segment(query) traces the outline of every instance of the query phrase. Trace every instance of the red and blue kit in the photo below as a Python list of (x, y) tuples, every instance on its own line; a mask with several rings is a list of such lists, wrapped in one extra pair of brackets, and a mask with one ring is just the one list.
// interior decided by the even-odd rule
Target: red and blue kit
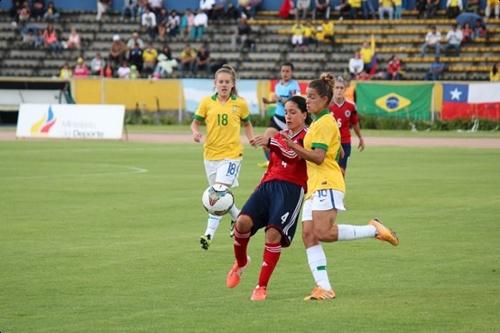
[(329, 106), (329, 110), (333, 115), (336, 120), (339, 127), (341, 138), (341, 143), (351, 143), (351, 135), (350, 130), (351, 126), (357, 124), (359, 120), (355, 104), (349, 101), (345, 100), (342, 104), (338, 104), (334, 102)]

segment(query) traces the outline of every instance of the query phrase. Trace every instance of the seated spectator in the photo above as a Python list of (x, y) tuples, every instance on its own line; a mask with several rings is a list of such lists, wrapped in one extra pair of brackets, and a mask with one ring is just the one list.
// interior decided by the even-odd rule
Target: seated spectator
[(66, 43), (66, 48), (69, 49), (80, 49), (81, 47), (81, 40), (80, 36), (77, 32), (75, 27), (72, 27)]
[(193, 73), (196, 75), (200, 71), (205, 71), (207, 76), (209, 76), (210, 72), (209, 64), (210, 58), (210, 53), (203, 45), (198, 49), (196, 57), (194, 69)]
[(197, 12), (201, 12), (202, 11), (206, 13), (207, 17), (207, 18), (211, 18), (212, 14), (212, 10), (215, 4), (215, 0), (200, 0), (199, 5), (199, 11)]
[(487, 37), (487, 30), (486, 25), (480, 20), (482, 19), (477, 19), (473, 28), (473, 37), (474, 39), (480, 37), (482, 38)]
[(191, 9), (187, 9), (184, 14), (181, 18), (180, 29), (181, 35), (184, 39), (191, 35), (191, 31), (194, 26), (194, 19), (195, 15), (193, 13)]
[(348, 0), (349, 7), (350, 9), (349, 13), (349, 17), (352, 19), (357, 19), (358, 17), (362, 12), (362, 5), (361, 0)]
[(435, 61), (430, 65), (429, 72), (426, 74), (425, 79), (434, 81), (441, 80), (441, 77), (444, 71), (445, 67), (444, 63), (440, 62), (440, 58), (439, 57), (435, 57)]
[(310, 9), (311, 0), (297, 0), (296, 5), (295, 18), (304, 20), (308, 17), (309, 7)]
[(370, 18), (375, 19), (377, 18), (377, 14), (374, 8), (373, 4), (371, 0), (361, 0), (361, 5), (363, 18), (366, 19)]
[(127, 50), (127, 48), (125, 44), (121, 39), (119, 35), (114, 35), (113, 37), (113, 41), (110, 48), (108, 65), (109, 64), (113, 69), (113, 73), (114, 72), (116, 68), (120, 65), (125, 58)]
[(224, 17), (226, 20), (230, 20), (234, 21), (239, 19), (240, 18), (240, 14), (236, 7), (230, 2), (227, 5), (226, 11)]
[(392, 55), (388, 63), (387, 70), (387, 74), (386, 79), (389, 80), (401, 80), (402, 76), (401, 75), (401, 67), (402, 65), (400, 60), (396, 55)]
[(314, 44), (316, 48), (318, 45), (318, 41), (316, 38), (316, 30), (312, 24), (312, 23), (308, 21), (308, 22), (305, 23), (304, 28), (304, 39), (303, 39), (305, 47), (308, 47), (313, 45)]
[(22, 35), (22, 45), (26, 47), (30, 48), (35, 46), (36, 38), (37, 37), (33, 29), (30, 28), (28, 29), (23, 30)]
[(159, 53), (165, 55), (167, 60), (171, 60), (173, 59), (171, 50), (168, 44), (164, 44), (162, 49)]
[(215, 0), (214, 3), (214, 5), (212, 9), (212, 15), (210, 19), (213, 20), (219, 20), (224, 18), (225, 16), (225, 10), (226, 0)]
[(43, 16), (45, 12), (45, 5), (44, 0), (33, 0), (32, 3), (31, 8), (31, 12), (32, 16), (35, 20), (39, 20), (44, 17)]
[(156, 16), (157, 26), (158, 38), (163, 41), (165, 40), (165, 36), (167, 32), (167, 26), (169, 18), (169, 16), (165, 8), (161, 8), (160, 13)]
[(110, 63), (111, 62), (108, 62), (105, 67), (103, 72), (103, 76), (107, 78), (112, 78), (114, 75), (114, 71)]
[(101, 20), (103, 14), (107, 12), (111, 2), (111, 0), (97, 0), (97, 11), (96, 20), (99, 21)]
[(462, 0), (447, 0), (446, 6), (447, 8), (447, 17), (451, 19), (455, 19), (461, 12), (463, 9), (463, 7)]
[(500, 15), (500, 1), (496, 0), (486, 0), (485, 17), (485, 19), (489, 19), (491, 14), (492, 14), (491, 8), (494, 7), (494, 14), (496, 19), (499, 19)]
[(106, 64), (104, 59), (101, 57), (101, 53), (97, 52), (95, 56), (91, 61), (90, 66), (90, 71), (91, 75), (101, 76), (102, 75)]
[(357, 79), (359, 75), (364, 69), (364, 63), (359, 52), (355, 52), (354, 58), (349, 59), (349, 66), (348, 64), (350, 75), (351, 75), (351, 79)]
[(402, 0), (392, 0), (392, 1), (394, 5), (394, 18), (398, 20), (400, 20), (402, 17)]
[(418, 13), (417, 16), (417, 18), (425, 18), (426, 14), (426, 12), (427, 0), (416, 0), (416, 9)]
[(150, 40), (154, 40), (156, 35), (157, 23), (155, 14), (147, 7), (146, 7), (141, 19), (141, 27), (143, 32), (147, 32), (149, 36)]
[(446, 38), (447, 44), (445, 47), (445, 52), (448, 57), (451, 53), (449, 52), (453, 50), (457, 57), (458, 56), (460, 55), (460, 49), (463, 38), (463, 35), (461, 29), (457, 28), (457, 24), (454, 24), (451, 30), (447, 33)]
[(462, 29), (463, 38), (463, 42), (469, 42), (473, 40), (473, 31), (469, 23), (465, 23)]
[(500, 63), (497, 63), (492, 66), (489, 77), (490, 77), (490, 81), (500, 81)]
[(238, 3), (240, 7), (241, 11), (241, 17), (244, 17), (248, 19), (251, 19), (255, 17), (257, 9), (262, 0), (239, 0)]
[(62, 48), (60, 43), (58, 40), (57, 33), (55, 29), (54, 28), (52, 23), (49, 23), (43, 33), (44, 45), (44, 47), (50, 50), (50, 51), (54, 51), (60, 53)]
[(168, 18), (166, 26), (166, 30), (168, 34), (170, 37), (174, 37), (179, 33), (180, 25), (180, 17), (177, 13), (176, 10), (172, 10)]
[(330, 4), (330, 0), (315, 0), (314, 7), (312, 14), (312, 18), (314, 21), (317, 17), (319, 19), (320, 17), (326, 19), (324, 20), (329, 20), (330, 16), (331, 7)]
[(325, 40), (331, 41), (332, 45), (335, 41), (334, 34), (335, 29), (334, 28), (334, 24), (333, 20), (323, 20), (321, 26)]
[(136, 31), (134, 32), (133, 32), (131, 37), (128, 41), (127, 43), (127, 47), (129, 50), (135, 47), (136, 44), (138, 44), (141, 49), (143, 49), (145, 45), (143, 40), (140, 37), (138, 32)]
[(169, 58), (164, 54), (162, 53), (158, 56), (157, 61), (158, 59), (157, 64), (153, 73), (153, 77), (157, 79), (170, 77), (173, 72), (174, 68), (178, 65), (176, 60), (174, 59)]
[(190, 44), (186, 44), (185, 48), (183, 50), (180, 55), (179, 60), (180, 62), (179, 67), (179, 71), (182, 78), (184, 76), (186, 71), (193, 71), (193, 68), (195, 64), (196, 58), (196, 51), (192, 48)]
[(22, 5), (21, 1), (19, 0), (13, 0), (11, 8), (9, 10), (9, 15), (11, 19), (11, 25), (15, 27), (17, 26), (19, 10), (21, 9)]
[(31, 12), (28, 1), (24, 1), (18, 14), (18, 23), (22, 28), (30, 20), (31, 16)]
[(44, 45), (44, 30), (40, 29), (36, 29), (35, 34), (35, 45), (34, 43), (35, 48), (42, 48)]
[(247, 44), (247, 40), (249, 40), (249, 36), (252, 30), (246, 18), (242, 17), (243, 18), (240, 18), (239, 22), (232, 37), (231, 45), (233, 49), (237, 49), (237, 46), (240, 45), (244, 48), (248, 48), (250, 43)]
[(56, 21), (59, 19), (60, 15), (59, 11), (56, 8), (53, 2), (51, 1), (49, 2), (48, 3), (47, 8), (43, 17), (45, 21), (52, 22)]
[(163, 0), (148, 0), (149, 7), (153, 13), (157, 16), (158, 16), (161, 10), (162, 8), (163, 10)]
[(303, 37), (304, 39), (304, 30), (305, 28), (301, 21), (296, 21), (296, 23), (292, 26), (291, 31), (292, 35), (291, 42), (292, 46), (297, 47), (302, 47), (304, 44)]
[(436, 15), (439, 5), (440, 0), (427, 0), (426, 5), (425, 14), (425, 18), (434, 18)]
[(134, 22), (137, 21), (138, 13), (138, 5), (137, 0), (124, 0), (122, 11), (121, 20), (129, 19)]
[(391, 0), (379, 0), (379, 10), (378, 8), (379, 14), (379, 19), (382, 20), (384, 19), (385, 15), (386, 13), (388, 17), (388, 19), (392, 20), (393, 18), (393, 5)]
[(59, 78), (62, 79), (70, 79), (72, 76), (72, 71), (70, 67), (68, 62), (65, 62), (59, 73)]
[(295, 14), (295, 5), (293, 0), (283, 0), (283, 2), (281, 6), (279, 11), (278, 16), (283, 19), (287, 19), (291, 16), (294, 16)]
[(470, 13), (474, 13), (479, 14), (480, 4), (480, 0), (467, 0), (467, 4), (466, 11)]
[(208, 25), (208, 18), (207, 14), (203, 11), (200, 10), (195, 16), (194, 19), (194, 25), (192, 29), (191, 28), (191, 33), (190, 40), (201, 40), (203, 37), (206, 29)]
[(441, 34), (438, 30), (437, 32), (436, 26), (432, 26), (430, 31), (426, 34), (425, 41), (421, 48), (421, 57), (426, 56), (426, 51), (427, 53), (428, 48), (434, 48), (435, 50), (435, 56), (439, 58), (441, 48), (440, 44), (441, 38)]
[(142, 72), (146, 75), (151, 75), (153, 72), (156, 65), (156, 60), (158, 55), (158, 51), (154, 48), (153, 43), (149, 42), (147, 47), (144, 49), (143, 54), (143, 68)]
[(137, 41), (133, 48), (129, 49), (129, 55), (128, 57), (130, 65), (135, 65), (139, 72), (143, 72), (143, 64), (144, 60), (143, 55), (143, 51), (138, 42), (137, 44)]
[(127, 60), (123, 60), (120, 66), (117, 71), (117, 74), (118, 78), (127, 79), (131, 78), (130, 77), (130, 68), (128, 64)]
[(85, 78), (89, 76), (89, 70), (82, 57), (80, 57), (77, 59), (77, 63), (73, 70), (73, 77), (78, 78)]

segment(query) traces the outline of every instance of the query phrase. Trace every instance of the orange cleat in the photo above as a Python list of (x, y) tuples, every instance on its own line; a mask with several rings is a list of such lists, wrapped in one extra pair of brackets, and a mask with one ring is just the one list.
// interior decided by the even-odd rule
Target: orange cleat
[(266, 298), (267, 294), (266, 287), (262, 287), (258, 286), (253, 290), (251, 298), (252, 301), (264, 301)]
[(305, 301), (314, 300), (323, 300), (334, 299), (336, 296), (334, 291), (332, 290), (326, 290), (318, 286), (312, 289), (311, 295), (308, 296), (304, 298)]
[(235, 261), (230, 271), (228, 272), (226, 281), (226, 285), (228, 288), (232, 288), (236, 287), (239, 283), (240, 281), (241, 275), (248, 265), (249, 265), (250, 261), (250, 257), (247, 257), (247, 264), (243, 267), (239, 267), (237, 261)]
[(376, 228), (376, 238), (382, 241), (385, 241), (393, 245), (393, 246), (397, 246), (399, 244), (399, 240), (395, 232), (385, 226), (377, 219), (373, 219), (368, 223)]

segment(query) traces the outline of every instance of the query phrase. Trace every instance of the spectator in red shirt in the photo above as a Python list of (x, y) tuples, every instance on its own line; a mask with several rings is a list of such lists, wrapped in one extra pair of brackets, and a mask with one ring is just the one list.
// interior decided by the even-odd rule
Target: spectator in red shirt
[(386, 79), (389, 80), (400, 80), (401, 78), (401, 67), (402, 65), (400, 59), (395, 55), (393, 55), (390, 59), (387, 68), (387, 75)]
[(341, 144), (344, 154), (339, 161), (339, 165), (345, 177), (348, 159), (351, 153), (351, 134), (350, 129), (352, 127), (359, 140), (358, 147), (358, 151), (363, 151), (365, 147), (364, 140), (362, 136), (359, 124), (359, 120), (355, 104), (351, 101), (347, 101), (345, 98), (345, 94), (348, 83), (346, 80), (341, 77), (336, 77), (334, 85), (333, 98), (329, 108), (330, 111), (336, 120), (340, 131), (341, 139)]
[(89, 70), (82, 57), (80, 57), (77, 59), (77, 63), (73, 70), (73, 77), (78, 78), (85, 78), (89, 76)]

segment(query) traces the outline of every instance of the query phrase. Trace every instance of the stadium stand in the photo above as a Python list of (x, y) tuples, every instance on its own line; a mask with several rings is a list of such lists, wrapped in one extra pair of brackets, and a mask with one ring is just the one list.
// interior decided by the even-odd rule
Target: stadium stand
[[(338, 73), (348, 73), (348, 61), (364, 42), (369, 41), (372, 35), (376, 42), (376, 51), (380, 66), (380, 71), (384, 69), (390, 57), (394, 54), (398, 55), (404, 64), (404, 79), (423, 80), (434, 57), (430, 54), (425, 57), (420, 57), (420, 48), (430, 25), (435, 25), (443, 37), (455, 21), (443, 18), (445, 13), (439, 12), (440, 18), (426, 19), (416, 19), (416, 11), (404, 11), (402, 20), (335, 20), (335, 45), (321, 44), (304, 50), (293, 49), (290, 44), (290, 30), (294, 21), (279, 19), (276, 12), (264, 11), (258, 12), (256, 18), (249, 21), (253, 31), (251, 37), (256, 43), (254, 48), (232, 48), (231, 42), (237, 23), (232, 20), (210, 22), (203, 40), (191, 43), (196, 49), (203, 43), (207, 43), (210, 49), (210, 56), (213, 62), (222, 62), (226, 61), (236, 67), (241, 78), (267, 79), (279, 77), (279, 64), (286, 61), (292, 61), (296, 67), (295, 76), (299, 79), (309, 79), (324, 71), (332, 71)], [(48, 51), (42, 48), (29, 48), (24, 45), (19, 30), (13, 27), (6, 12), (0, 13), (0, 76), (56, 77), (65, 62), (74, 65), (78, 57), (83, 57), (88, 64), (98, 51), (106, 58), (114, 35), (119, 34), (126, 43), (134, 31), (138, 30), (138, 23), (121, 20), (121, 15), (117, 12), (104, 16), (100, 22), (96, 22), (95, 12), (85, 11), (64, 11), (55, 26), (62, 41), (66, 39), (72, 26), (76, 28), (82, 39), (82, 50), (63, 50), (59, 53)], [(443, 80), (487, 80), (492, 65), (500, 62), (500, 19), (490, 19), (487, 24), (488, 32), (487, 37), (480, 37), (462, 46), (460, 57), (447, 57), (443, 55), (440, 60), (447, 65)], [(178, 57), (188, 39), (179, 35), (175, 37), (168, 37), (166, 41), (155, 41), (154, 46), (160, 50), (165, 42), (171, 47), (173, 57)], [(35, 28), (42, 29), (46, 27), (46, 22), (36, 21), (30, 24)], [(197, 74), (187, 74), (191, 77), (207, 77), (205, 71)], [(147, 42), (147, 37), (145, 33), (140, 36)], [(313, 25), (319, 25), (321, 21), (314, 21)], [(179, 77), (176, 71), (172, 77)]]

